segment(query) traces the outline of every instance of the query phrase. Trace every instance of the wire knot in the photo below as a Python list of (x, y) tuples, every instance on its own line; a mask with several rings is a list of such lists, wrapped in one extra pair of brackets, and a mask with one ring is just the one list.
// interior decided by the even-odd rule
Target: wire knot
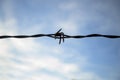
[(59, 44), (61, 44), (62, 39), (64, 43), (64, 33), (59, 31), (63, 30), (62, 29), (62, 28), (56, 32), (55, 35), (55, 39), (59, 39)]

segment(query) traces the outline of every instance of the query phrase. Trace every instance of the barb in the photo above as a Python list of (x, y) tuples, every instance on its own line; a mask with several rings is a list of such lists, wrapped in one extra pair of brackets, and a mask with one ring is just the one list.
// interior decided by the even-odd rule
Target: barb
[(59, 40), (59, 44), (61, 44), (61, 40), (62, 38), (64, 43), (64, 33), (63, 32), (59, 32), (63, 29), (61, 28), (60, 30), (55, 33), (55, 40), (57, 38), (61, 39)]
[(48, 37), (56, 39), (59, 39), (59, 43), (60, 45), (62, 40), (64, 43), (65, 38), (77, 38), (75, 39), (81, 38), (94, 37), (102, 37), (114, 39), (116, 38), (120, 38), (120, 36), (116, 35), (108, 35), (96, 34), (82, 35), (77, 35), (73, 36), (67, 35), (62, 32), (61, 33), (62, 28), (59, 30), (54, 34), (41, 34), (27, 35), (14, 35), (16, 36), (8, 35), (4, 35), (0, 36), (0, 39), (11, 38), (20, 38), (18, 39), (27, 38), (33, 38), (44, 37)]

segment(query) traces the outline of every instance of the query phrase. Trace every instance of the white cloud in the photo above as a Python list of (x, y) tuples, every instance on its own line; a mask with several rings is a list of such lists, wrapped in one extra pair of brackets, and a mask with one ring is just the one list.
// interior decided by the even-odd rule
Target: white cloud
[(16, 50), (20, 51), (19, 52), (31, 54), (31, 53), (35, 53), (38, 48), (41, 49), (42, 46), (39, 46), (34, 40), (30, 39), (11, 39), (12, 45), (13, 43), (14, 48), (16, 48)]
[(62, 78), (53, 76), (49, 74), (43, 74), (45, 73), (38, 75), (34, 75), (25, 79), (26, 80), (41, 80), (39, 79), (44, 80), (62, 80)]
[[(36, 72), (37, 76), (33, 75), (31, 79), (31, 77), (27, 77), (26, 73), (32, 72), (33, 71), (46, 69), (48, 71), (55, 72), (64, 76), (64, 77), (68, 77), (71, 78), (75, 75), (74, 73), (80, 72), (80, 74), (75, 78), (86, 80), (103, 80), (98, 75), (94, 73), (84, 72), (80, 71), (78, 64), (74, 63), (68, 63), (61, 59), (63, 58), (57, 58), (59, 57), (52, 56), (52, 54), (57, 53), (57, 55), (63, 55), (68, 52), (66, 49), (62, 49), (61, 47), (52, 46), (52, 47), (48, 45), (46, 47), (46, 43), (36, 42), (35, 40), (31, 39), (25, 39), (21, 40), (17, 39), (9, 39), (7, 40), (1, 40), (0, 43), (1, 46), (0, 47), (1, 50), (0, 55), (1, 59), (0, 57), (0, 67), (5, 68), (6, 71), (2, 70), (0, 73), (5, 75), (5, 77), (6, 77), (8, 73), (13, 75), (16, 77), (22, 77), (23, 79), (24, 80), (40, 80), (38, 79), (45, 80), (60, 80), (62, 79), (55, 76), (46, 74), (43, 74), (45, 73), (38, 75)], [(78, 28), (79, 28), (77, 24), (75, 23), (79, 20), (81, 20), (82, 24), (87, 24), (85, 23), (93, 17), (94, 16), (87, 16), (86, 17), (87, 13), (85, 15), (82, 13), (78, 15), (74, 14), (72, 14), (65, 20), (59, 19), (61, 20), (55, 21), (55, 24), (60, 25), (63, 29), (63, 31), (69, 34), (74, 34), (78, 32), (79, 31)], [(3, 34), (17, 34), (17, 30), (18, 24), (17, 26), (17, 21), (13, 16), (13, 12), (10, 8), (10, 14), (8, 14), (9, 12), (9, 6), (11, 5), (5, 5), (5, 12), (7, 17), (6, 17), (5, 21), (0, 21), (0, 33)], [(60, 5), (60, 8), (64, 10), (73, 10), (77, 8), (78, 7), (77, 3), (65, 3)], [(35, 25), (36, 27), (36, 29), (33, 27), (30, 29), (32, 30), (36, 30), (40, 28), (37, 28), (39, 26)], [(19, 60), (22, 63), (12, 60), (11, 59)], [(82, 67), (88, 65), (82, 64), (81, 64)], [(85, 56), (84, 58), (82, 55), (82, 60), (84, 61)], [(11, 50), (16, 50), (16, 52), (14, 51)], [(83, 7), (82, 5), (80, 9)], [(77, 19), (80, 18), (82, 19)], [(1, 78), (0, 76), (0, 78), (2, 80)], [(70, 17), (71, 16), (73, 17)], [(17, 55), (14, 55), (15, 54)]]
[[(21, 61), (24, 62), (27, 67), (30, 67), (28, 69), (30, 68), (29, 72), (31, 70), (35, 70), (39, 69), (43, 70), (41, 69), (46, 69), (46, 70), (55, 72), (59, 73), (63, 75), (65, 74), (69, 75), (70, 73), (75, 72), (78, 70), (77, 65), (70, 63), (72, 64), (65, 63), (60, 60), (60, 59), (53, 57), (48, 56), (44, 57), (43, 56), (39, 58), (37, 58), (30, 56), (32, 57), (21, 58)], [(25, 72), (25, 68), (27, 70), (26, 68), (19, 67), (18, 69), (21, 68), (19, 69), (24, 69)], [(15, 67), (15, 65), (18, 65), (16, 64), (12, 66)], [(20, 66), (19, 64), (18, 66)], [(26, 65), (27, 64), (29, 65)]]
[[(39, 43), (35, 42), (35, 40), (29, 39), (22, 39), (24, 40), (20, 39), (21, 40), (17, 39), (9, 39), (9, 41), (4, 39), (0, 44), (4, 46), (1, 46), (2, 52), (1, 50), (0, 56), (6, 59), (0, 59), (1, 65), (1, 67), (5, 67), (6, 72), (5, 70), (4, 72), (4, 68), (1, 73), (3, 73), (6, 77), (8, 73), (14, 75), (16, 77), (25, 76), (23, 75), (27, 72), (33, 71), (39, 69), (45, 69), (49, 71), (51, 71), (62, 74), (62, 75), (66, 75), (66, 78), (71, 73), (77, 71), (77, 65), (70, 63), (72, 64), (64, 63), (61, 59), (50, 56), (46, 56), (42, 55), (44, 56), (41, 55), (45, 53), (45, 52), (50, 54), (50, 53), (54, 52), (52, 53), (56, 53), (60, 54), (63, 53), (63, 52), (60, 47), (52, 47), (50, 48), (41, 43), (37, 44)], [(18, 32), (14, 29), (10, 29), (8, 33), (3, 26), (5, 26), (9, 24), (9, 25), (13, 25), (16, 23), (13, 21), (9, 22), (9, 20), (7, 23), (7, 21), (4, 23), (1, 22), (2, 24), (1, 30), (4, 32), (6, 32), (6, 34), (10, 34), (9, 32), (15, 32), (12, 34), (16, 34)], [(42, 78), (46, 80), (50, 78), (50, 79), (61, 80), (54, 77), (45, 75), (44, 76), (42, 75), (39, 77), (34, 76), (31, 78), (35, 79)], [(18, 56), (13, 54), (17, 52), (11, 52), (12, 49), (14, 49), (18, 52), (20, 52), (16, 54), (23, 55), (25, 56)], [(16, 61), (12, 60), (9, 59), (13, 59), (21, 61), (24, 64), (18, 63)], [(38, 53), (40, 53), (40, 55), (36, 57), (36, 54)], [(47, 51), (44, 50), (48, 49), (47, 50)], [(5, 56), (2, 55), (4, 54)], [(33, 53), (37, 53), (35, 54)], [(9, 57), (6, 57), (7, 56)], [(46, 77), (44, 77), (45, 76), (46, 76)], [(49, 77), (47, 78), (46, 78), (47, 77)]]
[[(5, 67), (6, 71), (4, 71), (3, 69), (1, 73), (5, 75), (6, 78), (8, 74), (8, 73), (13, 75), (14, 76), (13, 78), (9, 77), (7, 78), (16, 80), (15, 76), (16, 77), (22, 77), (23, 79), (24, 80), (35, 80), (39, 79), (46, 80), (62, 80), (61, 77), (58, 77), (46, 74), (41, 74), (38, 76), (35, 75), (31, 77), (27, 77), (26, 73), (29, 72), (36, 71), (34, 70), (41, 69), (39, 70), (45, 69), (49, 71), (52, 71), (62, 75), (67, 78), (73, 76), (74, 74), (72, 73), (79, 71), (78, 66), (76, 64), (72, 63), (68, 63), (62, 62), (64, 61), (60, 59), (55, 57), (49, 56), (45, 55), (47, 56), (43, 56), (41, 55), (45, 53), (44, 52), (51, 54), (52, 52), (57, 53), (55, 52), (64, 54), (59, 47), (55, 47), (55, 50), (54, 47), (47, 47), (43, 44), (35, 42), (35, 40), (27, 39), (23, 40), (13, 39), (9, 39), (11, 40), (4, 42), (5, 41), (1, 42), (2, 43), (0, 44), (5, 46), (1, 48), (4, 54), (5, 53), (7, 57), (8, 55), (7, 59), (6, 57), (7, 62), (3, 59), (1, 60), (2, 64), (1, 62), (1, 67)], [(23, 55), (23, 54), (27, 56), (21, 57), (23, 56), (19, 56), (19, 57), (12, 54), (15, 53), (17, 52), (12, 52), (11, 54), (11, 51), (9, 50), (14, 49), (15, 49), (19, 52), (21, 52), (17, 54), (21, 55), (19, 54)], [(8, 60), (10, 59), (13, 58), (17, 60), (19, 60), (23, 63), (22, 64), (11, 60), (9, 62)], [(38, 56), (33, 53), (40, 53), (40, 55)], [(11, 24), (15, 24), (13, 23), (11, 22)], [(9, 56), (13, 55), (12, 57)], [(47, 51), (44, 50), (47, 49)], [(0, 54), (1, 56), (2, 54), (2, 53)], [(14, 29), (13, 30), (14, 32)], [(11, 31), (12, 33), (12, 30)], [(36, 51), (37, 50), (39, 51)]]
[(99, 77), (99, 76), (94, 73), (88, 72), (83, 72), (74, 78), (72, 79), (75, 80), (105, 80)]

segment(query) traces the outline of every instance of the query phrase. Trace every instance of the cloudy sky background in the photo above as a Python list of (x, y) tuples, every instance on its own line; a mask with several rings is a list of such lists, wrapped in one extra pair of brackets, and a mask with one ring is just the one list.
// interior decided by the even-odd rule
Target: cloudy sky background
[[(67, 39), (64, 44), (59, 45), (57, 40), (45, 37), (43, 38), (39, 38), (33, 39), (35, 38), (23, 39), (1, 39), (0, 42), (0, 80), (69, 80), (73, 79), (80, 80), (120, 80), (120, 39), (95, 38), (73, 39)], [(28, 34), (49, 33), (53, 33), (62, 28), (64, 33), (71, 35), (76, 35), (80, 34), (83, 35), (95, 33), (103, 34), (107, 34), (120, 35), (120, 0), (0, 0), (0, 35), (9, 35)]]

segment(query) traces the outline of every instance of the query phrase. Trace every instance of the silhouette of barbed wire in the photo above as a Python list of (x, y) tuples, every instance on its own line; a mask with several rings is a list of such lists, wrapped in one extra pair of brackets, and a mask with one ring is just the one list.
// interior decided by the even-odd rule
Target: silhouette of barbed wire
[(77, 39), (82, 38), (95, 37), (102, 37), (114, 39), (116, 38), (120, 38), (120, 36), (118, 35), (107, 35), (99, 34), (95, 34), (81, 35), (74, 35), (76, 36), (67, 35), (62, 32), (59, 32), (63, 29), (60, 29), (60, 30), (53, 34), (41, 34), (27, 35), (14, 35), (16, 36), (8, 35), (4, 35), (0, 36), (0, 39), (11, 38), (33, 38), (44, 37), (48, 37), (56, 39), (59, 39), (59, 44), (61, 44), (61, 40), (63, 40), (64, 43), (64, 39), (67, 38), (73, 38)]

